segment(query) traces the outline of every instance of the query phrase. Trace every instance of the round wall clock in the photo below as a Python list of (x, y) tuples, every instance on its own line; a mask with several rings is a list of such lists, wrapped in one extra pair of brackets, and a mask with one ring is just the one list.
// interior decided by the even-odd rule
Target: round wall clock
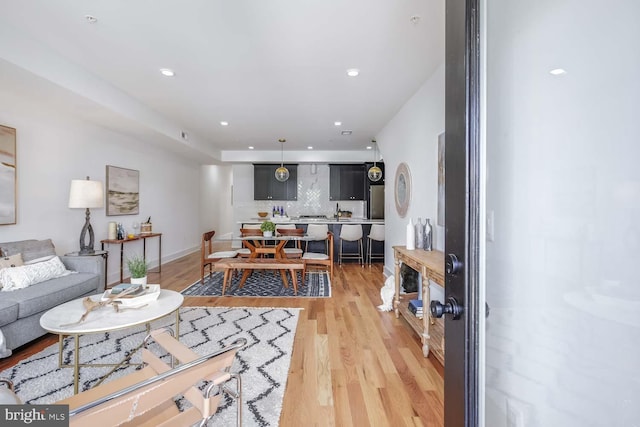
[(396, 209), (400, 217), (405, 217), (410, 203), (411, 195), (411, 177), (407, 163), (402, 162), (398, 166), (395, 177), (395, 203)]

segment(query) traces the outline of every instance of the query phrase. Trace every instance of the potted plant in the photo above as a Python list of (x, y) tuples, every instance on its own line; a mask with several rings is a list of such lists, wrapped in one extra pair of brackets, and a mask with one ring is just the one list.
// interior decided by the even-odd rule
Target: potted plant
[(264, 238), (265, 237), (272, 237), (275, 230), (275, 225), (273, 222), (269, 221), (265, 221), (261, 223), (260, 229), (263, 233)]
[(127, 259), (127, 264), (131, 277), (130, 282), (133, 284), (140, 284), (144, 287), (146, 287), (147, 281), (147, 265), (145, 261), (141, 256), (136, 256)]

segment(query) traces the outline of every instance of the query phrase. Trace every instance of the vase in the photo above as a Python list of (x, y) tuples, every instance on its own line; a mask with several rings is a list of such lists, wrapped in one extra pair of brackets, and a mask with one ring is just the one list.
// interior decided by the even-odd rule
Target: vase
[(271, 237), (273, 236), (273, 232), (271, 231), (264, 231), (263, 233), (263, 237)]
[(411, 218), (410, 218), (406, 228), (406, 249), (409, 250), (414, 250), (415, 248), (415, 229), (413, 224)]
[(430, 224), (430, 219), (426, 217), (426, 221), (424, 227), (424, 237), (423, 235), (424, 240), (423, 249), (428, 251), (432, 251), (433, 237), (432, 228)]
[(416, 248), (419, 249), (423, 249), (424, 247), (424, 226), (421, 221), (421, 217), (418, 217), (415, 226), (415, 230)]
[(143, 276), (145, 277), (137, 278), (131, 278), (130, 281), (131, 284), (138, 284), (142, 285), (143, 288), (146, 288), (147, 282), (147, 276)]

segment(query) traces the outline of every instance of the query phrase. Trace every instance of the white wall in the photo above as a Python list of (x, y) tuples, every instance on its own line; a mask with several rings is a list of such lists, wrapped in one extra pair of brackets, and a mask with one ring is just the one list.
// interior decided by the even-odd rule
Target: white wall
[[(392, 245), (406, 245), (406, 227), (410, 217), (415, 222), (418, 217), (429, 218), (434, 230), (434, 248), (444, 250), (444, 236), (443, 227), (436, 227), (437, 201), (437, 151), (438, 135), (444, 132), (444, 97), (445, 93), (444, 82), (444, 65), (441, 65), (376, 137), (385, 165), (385, 270), (387, 274), (394, 274), (394, 266)], [(401, 162), (405, 162), (409, 167), (412, 183), (411, 201), (405, 218), (400, 218), (395, 207), (395, 191), (394, 186), (396, 169)], [(435, 299), (441, 297), (442, 292), (432, 286)]]
[[(495, 238), (487, 243), (486, 299), (493, 310), (487, 320), (486, 355), (487, 426), (632, 426), (640, 423), (640, 283), (635, 265), (640, 256), (640, 181), (638, 129), (638, 113), (640, 57), (638, 53), (640, 2), (618, 0), (613, 8), (576, 0), (531, 2), (522, 0), (500, 0), (487, 3), (487, 20), (480, 25), (487, 30), (487, 139), (487, 210), (495, 215)], [(555, 77), (548, 71), (563, 67), (568, 74)], [(507, 423), (508, 412), (515, 422)]]
[(200, 228), (201, 232), (215, 230), (217, 236), (223, 234), (228, 233), (232, 231), (233, 216), (232, 205), (232, 167), (229, 165), (202, 165), (201, 170), (200, 213), (201, 223)]
[[(80, 232), (84, 222), (84, 210), (67, 208), (71, 179), (82, 179), (86, 176), (105, 182), (105, 165), (114, 165), (140, 171), (140, 214), (133, 216), (106, 216), (106, 209), (92, 209), (91, 220), (97, 244), (96, 249), (100, 248), (99, 240), (107, 238), (108, 221), (122, 222), (126, 229), (130, 229), (134, 221), (141, 222), (151, 215), (154, 231), (163, 233), (162, 247), (164, 263), (196, 249), (199, 243), (200, 224), (199, 209), (200, 168), (197, 164), (129, 137), (57, 113), (54, 108), (48, 111), (26, 105), (18, 107), (0, 99), (0, 123), (17, 129), (18, 213), (17, 225), (0, 226), (0, 241), (52, 238), (59, 254), (78, 250)], [(110, 283), (119, 280), (119, 248), (111, 247), (108, 277)], [(157, 239), (150, 239), (147, 246), (147, 256), (152, 265), (157, 265)], [(125, 244), (126, 253), (142, 252), (141, 242)]]

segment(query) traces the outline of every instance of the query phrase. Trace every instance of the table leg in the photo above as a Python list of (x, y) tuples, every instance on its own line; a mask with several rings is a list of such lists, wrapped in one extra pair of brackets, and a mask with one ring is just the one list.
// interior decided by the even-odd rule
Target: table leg
[(158, 273), (161, 273), (161, 257), (162, 239), (162, 235), (157, 236), (159, 237), (158, 254), (159, 252), (158, 261), (159, 265), (158, 266)]
[(419, 285), (422, 286), (423, 315), (423, 326), (424, 328), (422, 340), (423, 344), (423, 356), (428, 357), (430, 349), (429, 348), (429, 344), (430, 336), (429, 331), (431, 318), (430, 313), (429, 307), (430, 301), (430, 288), (426, 268), (422, 267), (422, 283)]
[(395, 289), (394, 304), (395, 314), (396, 318), (399, 318), (399, 311), (398, 307), (400, 302), (400, 265), (401, 264), (396, 255), (396, 258), (394, 262), (395, 266)]
[[(279, 242), (275, 248), (274, 253), (274, 257), (277, 259), (282, 259), (286, 258), (286, 255), (284, 255), (283, 250), (284, 247), (287, 242), (286, 240), (283, 240)], [(281, 268), (280, 273), (283, 284), (285, 288), (288, 288), (288, 280), (286, 274), (286, 270)], [(292, 275), (292, 279), (293, 281), (293, 277)]]
[(124, 248), (124, 244), (122, 241), (120, 244), (120, 283), (124, 282), (123, 281), (123, 258)]
[[(175, 330), (176, 336), (175, 334), (175, 339), (179, 341), (180, 339), (180, 320), (179, 309), (178, 307), (175, 311), (176, 315), (175, 326)], [(172, 368), (175, 368), (176, 360), (175, 356), (172, 355), (172, 364)]]
[(295, 269), (291, 269), (290, 272), (292, 278), (292, 282), (294, 291), (294, 295), (297, 295), (297, 274)]
[(64, 336), (65, 335), (61, 334), (59, 336), (59, 368), (62, 368), (62, 364), (63, 356), (62, 357), (63, 348)]
[(225, 268), (223, 279), (222, 290), (222, 296), (224, 296), (229, 276), (231, 269), (227, 268)]
[[(252, 244), (248, 241), (244, 242), (249, 249), (250, 249), (251, 253), (249, 257), (249, 259), (253, 259), (257, 258), (259, 254), (256, 251), (256, 246)], [(251, 273), (251, 270), (247, 269), (246, 268), (243, 272), (240, 283), (238, 287), (239, 289), (243, 287), (248, 277)]]
[(74, 394), (78, 394), (79, 376), (79, 334), (75, 334), (74, 337), (74, 347), (75, 345), (74, 354)]

